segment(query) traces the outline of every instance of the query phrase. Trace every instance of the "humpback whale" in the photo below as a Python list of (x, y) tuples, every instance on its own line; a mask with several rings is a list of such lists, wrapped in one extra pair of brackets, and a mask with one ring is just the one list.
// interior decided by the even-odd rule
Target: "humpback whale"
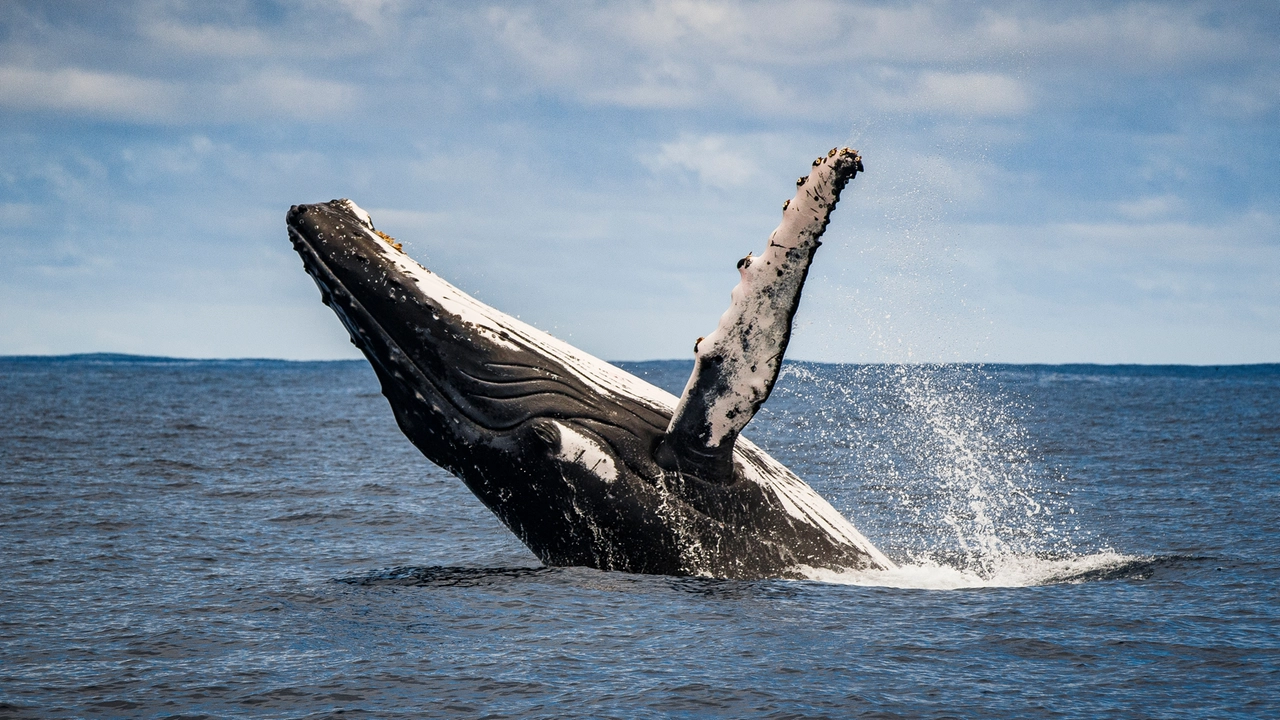
[(891, 569), (894, 564), (809, 486), (740, 433), (769, 395), (777, 378), (808, 269), (843, 188), (863, 167), (856, 151), (839, 148), (817, 158), (783, 207), (782, 219), (763, 252), (739, 260), (740, 280), (716, 329), (695, 344), (695, 369), (679, 398), (469, 296), (410, 258), (393, 238), (375, 227), (370, 215), (348, 199), (292, 207), (286, 216), (290, 239), (322, 295), (374, 369), (401, 430), (430, 461), (454, 474), (548, 566), (583, 566), (625, 572), (749, 579), (805, 576), (807, 569)]

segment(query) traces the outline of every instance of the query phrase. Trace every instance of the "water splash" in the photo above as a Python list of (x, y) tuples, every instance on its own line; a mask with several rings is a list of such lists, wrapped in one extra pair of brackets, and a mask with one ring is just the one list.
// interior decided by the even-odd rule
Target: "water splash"
[(901, 411), (881, 446), (900, 457), (897, 494), (903, 510), (933, 529), (928, 545), (909, 550), (911, 561), (944, 562), (967, 572), (993, 577), (1003, 560), (1012, 555), (1068, 554), (1072, 549), (1057, 516), (1072, 513), (1072, 509), (1048, 496), (1031, 460), (1031, 442), (1013, 411), (1017, 406), (986, 387), (991, 381), (978, 366), (921, 366), (891, 365), (879, 388), (882, 400), (895, 404)]
[(792, 437), (806, 438), (793, 452), (809, 458), (808, 475), (816, 484), (823, 475), (828, 484), (823, 490), (876, 544), (903, 567), (887, 573), (833, 574), (828, 571), (805, 572), (814, 579), (861, 584), (938, 588), (1025, 586), (1085, 576), (1136, 561), (1099, 544), (1077, 520), (1063, 476), (1041, 460), (1021, 418), (1030, 409), (1002, 389), (997, 374), (977, 364), (822, 366), (788, 365), (772, 403), (770, 421), (787, 425)]

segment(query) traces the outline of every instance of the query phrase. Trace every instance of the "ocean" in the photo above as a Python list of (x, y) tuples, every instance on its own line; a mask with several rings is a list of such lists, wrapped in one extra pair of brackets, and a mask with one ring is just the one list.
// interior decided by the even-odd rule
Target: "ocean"
[[(771, 400), (744, 433), (811, 484), (901, 568), (881, 573), (813, 573), (810, 580), (743, 581), (634, 575), (544, 566), (453, 477), (428, 463), (399, 432), (370, 368), (361, 362), (201, 361), (94, 355), (0, 360), (0, 717), (523, 718), (1280, 718), (1280, 366), (835, 365), (789, 362)], [(678, 394), (692, 366), (684, 361), (618, 364)]]

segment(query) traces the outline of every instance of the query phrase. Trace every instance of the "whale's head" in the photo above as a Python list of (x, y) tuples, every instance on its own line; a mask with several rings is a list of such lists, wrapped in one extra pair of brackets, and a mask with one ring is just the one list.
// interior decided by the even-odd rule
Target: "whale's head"
[[(564, 513), (570, 526), (589, 515), (586, 507), (613, 494), (651, 495), (662, 470), (653, 461), (653, 451), (669, 422), (676, 398), (531, 326), (479, 302), (411, 259), (394, 240), (376, 229), (369, 215), (347, 199), (292, 207), (287, 216), (290, 238), (321, 292), (323, 301), (335, 311), (375, 370), (403, 431), (429, 459), (461, 477), (473, 491), (534, 549), (548, 561), (555, 561), (559, 544), (600, 531), (599, 517), (595, 527), (564, 527), (540, 517), (535, 522), (522, 513)], [(553, 487), (534, 478), (564, 477), (565, 483)], [(654, 562), (667, 562), (655, 551)]]

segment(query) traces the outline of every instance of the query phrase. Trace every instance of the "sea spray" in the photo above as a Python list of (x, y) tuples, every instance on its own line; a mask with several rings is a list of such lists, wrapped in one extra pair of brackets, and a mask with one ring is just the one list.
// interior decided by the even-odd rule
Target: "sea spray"
[(1019, 585), (1058, 582), (1134, 560), (1101, 547), (1077, 519), (1062, 474), (1044, 464), (1020, 416), (1031, 409), (1000, 386), (994, 375), (980, 365), (952, 364), (816, 366), (789, 364), (770, 406), (768, 421), (781, 423), (806, 440), (792, 451), (807, 454), (827, 477), (824, 491), (903, 567), (891, 573), (859, 574), (856, 582), (923, 587), (961, 587)]

